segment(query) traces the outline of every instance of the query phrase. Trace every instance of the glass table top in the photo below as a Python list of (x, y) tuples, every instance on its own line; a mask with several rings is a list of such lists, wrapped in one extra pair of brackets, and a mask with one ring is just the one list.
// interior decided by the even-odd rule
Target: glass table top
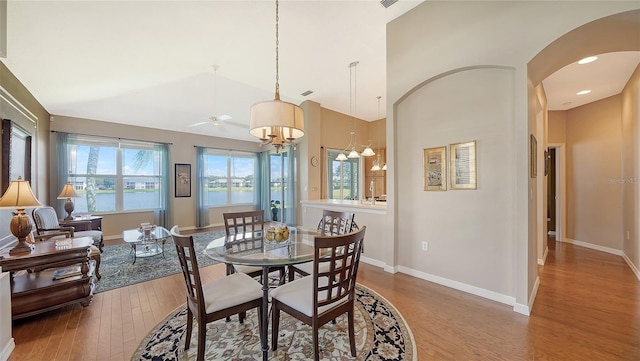
[(219, 262), (251, 266), (273, 266), (297, 264), (314, 260), (314, 237), (321, 234), (315, 231), (298, 228), (289, 227), (289, 237), (279, 242), (267, 240), (267, 234), (270, 228), (265, 226), (265, 230), (256, 231), (220, 237), (210, 242), (204, 251), (206, 255)]
[(158, 240), (163, 240), (171, 237), (171, 233), (165, 228), (160, 226), (156, 226), (148, 231), (143, 231), (141, 228), (125, 230), (123, 232), (123, 240), (128, 243), (135, 243), (154, 242)]

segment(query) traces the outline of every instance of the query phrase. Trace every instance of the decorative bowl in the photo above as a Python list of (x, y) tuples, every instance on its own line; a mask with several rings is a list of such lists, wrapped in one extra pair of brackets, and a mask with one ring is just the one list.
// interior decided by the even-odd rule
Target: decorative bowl
[(274, 243), (282, 243), (288, 241), (290, 233), (289, 228), (285, 225), (274, 227), (268, 228), (265, 233), (265, 237), (267, 242)]

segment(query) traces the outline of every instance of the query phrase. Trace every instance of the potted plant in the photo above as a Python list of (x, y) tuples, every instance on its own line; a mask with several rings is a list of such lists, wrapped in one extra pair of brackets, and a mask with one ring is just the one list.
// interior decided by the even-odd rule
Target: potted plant
[(272, 215), (272, 221), (278, 221), (278, 215), (281, 202), (278, 200), (271, 200), (271, 207), (270, 207)]

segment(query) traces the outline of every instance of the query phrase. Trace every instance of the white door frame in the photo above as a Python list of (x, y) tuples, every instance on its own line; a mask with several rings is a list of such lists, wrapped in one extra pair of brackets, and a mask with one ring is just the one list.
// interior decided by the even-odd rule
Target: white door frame
[(563, 242), (565, 237), (566, 211), (566, 143), (549, 143), (549, 148), (554, 148), (556, 161), (555, 165), (556, 181), (555, 179), (556, 193), (556, 197), (555, 201), (556, 205), (556, 241)]

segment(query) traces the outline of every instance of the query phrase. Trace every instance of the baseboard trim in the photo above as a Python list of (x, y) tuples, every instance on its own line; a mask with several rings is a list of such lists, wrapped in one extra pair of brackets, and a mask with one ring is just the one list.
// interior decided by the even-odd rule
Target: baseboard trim
[(528, 304), (526, 305), (516, 303), (514, 306), (514, 311), (518, 313), (520, 313), (527, 316), (530, 316), (531, 311), (536, 298), (537, 294), (540, 284), (540, 279), (537, 275), (532, 291), (530, 298), (529, 296)]
[(361, 255), (360, 257), (360, 261), (383, 269), (387, 267), (386, 263), (383, 262), (372, 258), (366, 257)]
[[(491, 291), (467, 284), (455, 281), (431, 274), (401, 266), (398, 266), (398, 271), (409, 275), (435, 283), (488, 299), (511, 306), (516, 306), (515, 297), (510, 296)], [(521, 313), (519, 307), (517, 312)]]
[(15, 343), (14, 338), (10, 338), (6, 345), (3, 348), (1, 353), (0, 351), (0, 361), (7, 361), (12, 352), (15, 348)]
[(620, 250), (615, 249), (590, 243), (572, 239), (568, 238), (565, 238), (564, 241), (565, 243), (569, 243), (580, 246), (600, 251), (620, 256), (623, 256), (623, 252)]
[(628, 257), (626, 254), (623, 254), (622, 256), (625, 261), (639, 280), (640, 280), (640, 271), (633, 263)]
[(546, 263), (546, 259), (548, 255), (549, 250), (548, 247), (545, 247), (544, 253), (542, 257), (542, 259), (538, 259), (537, 261), (538, 265), (544, 265)]

